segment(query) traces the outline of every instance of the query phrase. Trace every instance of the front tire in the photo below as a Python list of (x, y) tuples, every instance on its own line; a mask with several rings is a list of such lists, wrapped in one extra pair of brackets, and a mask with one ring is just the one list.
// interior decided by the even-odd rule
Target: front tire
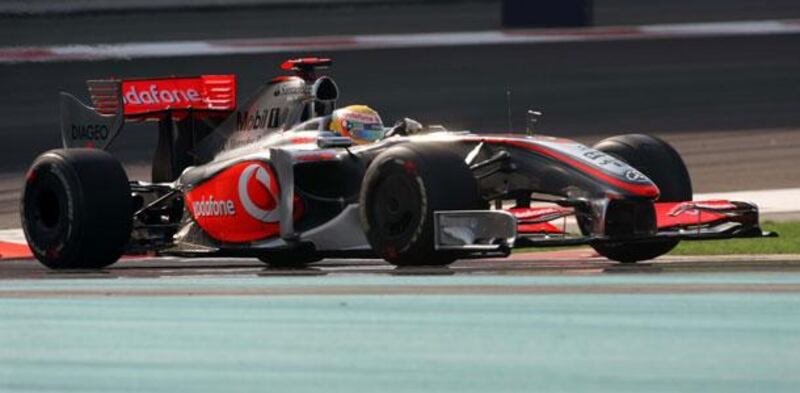
[[(630, 134), (608, 138), (596, 144), (594, 148), (617, 158), (627, 163), (644, 174), (656, 184), (660, 191), (658, 202), (680, 202), (692, 200), (693, 195), (690, 176), (686, 167), (678, 152), (666, 142), (653, 136), (640, 134)], [(634, 263), (639, 261), (653, 259), (669, 252), (678, 244), (679, 240), (658, 240), (654, 241), (635, 243), (597, 243), (591, 245), (599, 254), (609, 259), (625, 263)]]
[(368, 168), (360, 195), (360, 203), (362, 227), (371, 246), (377, 255), (393, 264), (401, 266), (428, 265), (446, 265), (458, 259), (458, 253), (437, 251), (434, 248), (434, 233), (433, 212), (447, 210), (473, 210), (485, 208), (485, 204), (480, 197), (476, 180), (462, 158), (457, 154), (448, 150), (446, 145), (430, 144), (407, 144), (393, 147), (379, 155)]
[(93, 149), (59, 149), (44, 153), (35, 160), (27, 175), (20, 212), (22, 225), (28, 243), (35, 257), (44, 265), (53, 269), (99, 269), (116, 262), (122, 254), (131, 234), (132, 222), (132, 203), (130, 187), (126, 173), (120, 163), (105, 151)]

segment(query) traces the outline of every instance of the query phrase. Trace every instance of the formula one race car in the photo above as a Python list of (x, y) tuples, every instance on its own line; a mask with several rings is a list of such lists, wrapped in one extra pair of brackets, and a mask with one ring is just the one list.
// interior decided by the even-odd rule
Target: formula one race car
[[(679, 241), (769, 236), (759, 228), (757, 207), (749, 203), (724, 201), (692, 201), (691, 179), (679, 154), (665, 142), (647, 135), (624, 135), (601, 141), (592, 148), (566, 139), (518, 134), (504, 135), (448, 131), (441, 128), (421, 129), (402, 121), (377, 143), (357, 146), (348, 138), (317, 127), (313, 119), (333, 113), (339, 90), (332, 78), (315, 74), (332, 63), (329, 59), (309, 58), (286, 61), (282, 68), (295, 74), (271, 79), (250, 100), (237, 108), (234, 75), (204, 75), (200, 77), (88, 81), (94, 108), (63, 92), (61, 98), (63, 148), (39, 155), (28, 172), (22, 202), (21, 217), (25, 235), (36, 258), (50, 268), (100, 268), (113, 263), (123, 254), (155, 253), (159, 255), (257, 257), (271, 265), (300, 266), (323, 258), (378, 257), (397, 265), (442, 265), (463, 258), (507, 256), (514, 246), (561, 246), (587, 244), (609, 259), (628, 263), (655, 258), (671, 250)], [(105, 151), (128, 121), (158, 121), (159, 139), (152, 167), (152, 182), (129, 181), (121, 164)], [(557, 225), (570, 217), (577, 230)]]

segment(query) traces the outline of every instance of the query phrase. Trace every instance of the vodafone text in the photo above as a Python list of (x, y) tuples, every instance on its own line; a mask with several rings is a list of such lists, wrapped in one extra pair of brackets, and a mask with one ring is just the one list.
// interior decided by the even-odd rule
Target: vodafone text
[(236, 215), (236, 212), (234, 204), (232, 200), (222, 200), (214, 201), (213, 196), (209, 196), (207, 200), (203, 196), (199, 202), (198, 200), (192, 204), (195, 217), (207, 217), (232, 216)]
[(196, 89), (185, 89), (159, 90), (157, 84), (151, 84), (148, 90), (137, 91), (136, 86), (131, 86), (129, 90), (125, 92), (123, 98), (124, 104), (154, 104), (163, 103), (168, 104), (191, 103), (203, 102), (203, 98)]

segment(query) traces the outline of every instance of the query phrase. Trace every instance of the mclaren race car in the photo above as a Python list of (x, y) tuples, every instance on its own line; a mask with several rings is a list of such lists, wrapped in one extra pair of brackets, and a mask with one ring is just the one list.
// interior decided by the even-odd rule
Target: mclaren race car
[[(234, 75), (88, 81), (93, 108), (64, 92), (60, 98), (63, 147), (38, 156), (27, 174), (20, 215), (26, 238), (36, 258), (49, 268), (102, 268), (115, 262), (124, 254), (149, 254), (191, 257), (256, 257), (273, 266), (300, 266), (325, 258), (382, 258), (396, 265), (443, 265), (461, 258), (507, 257), (513, 247), (589, 245), (606, 258), (626, 263), (652, 259), (670, 251), (679, 241), (768, 236), (759, 226), (757, 206), (747, 203), (718, 200), (693, 202), (690, 178), (679, 154), (664, 141), (648, 135), (619, 135), (589, 147), (567, 139), (521, 134), (487, 134), (422, 127), (411, 120), (400, 121), (383, 139), (368, 145), (354, 145), (352, 139), (324, 129), (314, 120), (334, 112), (340, 91), (331, 77), (316, 75), (331, 64), (330, 59), (308, 58), (287, 61), (281, 67), (291, 74), (270, 79), (252, 98), (238, 106)], [(158, 123), (158, 142), (152, 162), (152, 181), (130, 181), (122, 165), (106, 151), (127, 123), (150, 121)]]

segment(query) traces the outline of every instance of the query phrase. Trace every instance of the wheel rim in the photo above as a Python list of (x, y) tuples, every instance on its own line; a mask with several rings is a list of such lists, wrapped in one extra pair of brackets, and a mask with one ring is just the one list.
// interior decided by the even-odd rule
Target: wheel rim
[(412, 178), (398, 174), (393, 174), (388, 176), (377, 185), (375, 195), (371, 205), (371, 216), (374, 220), (374, 224), (378, 232), (390, 240), (395, 240), (410, 237), (414, 233), (420, 222), (421, 203), (417, 185)]
[(34, 208), (34, 215), (36, 218), (38, 223), (48, 229), (52, 229), (56, 227), (59, 221), (61, 213), (61, 207), (56, 192), (51, 189), (41, 189), (35, 197)]

